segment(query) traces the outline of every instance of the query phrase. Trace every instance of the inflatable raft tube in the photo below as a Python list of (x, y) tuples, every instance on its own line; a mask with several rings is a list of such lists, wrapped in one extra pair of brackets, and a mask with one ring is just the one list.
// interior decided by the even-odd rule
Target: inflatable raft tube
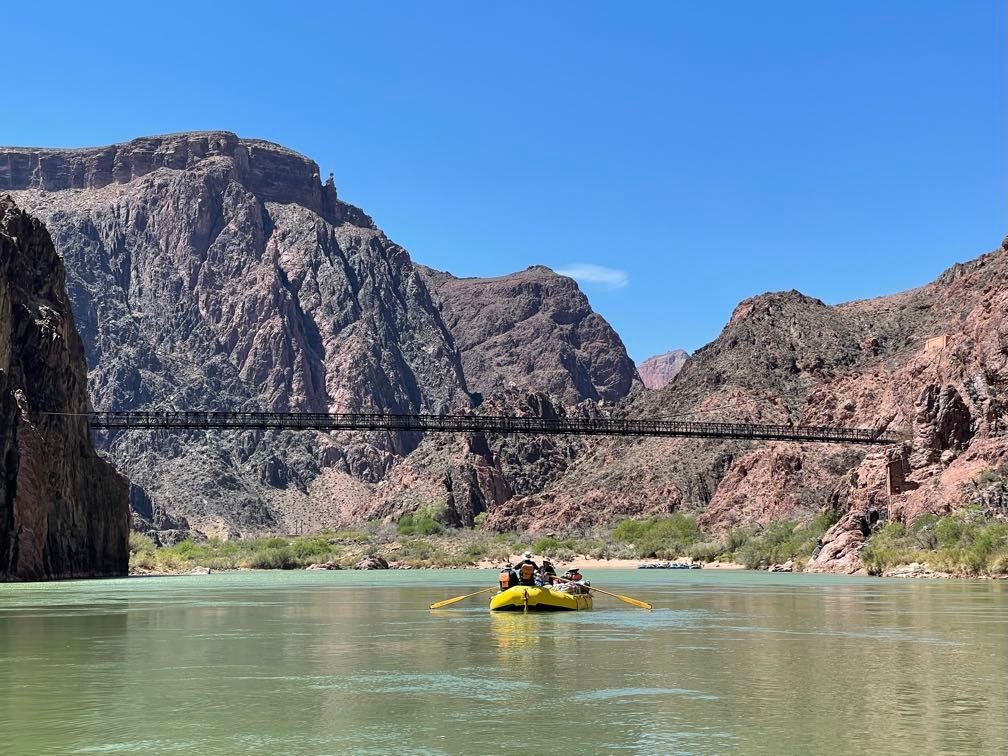
[(530, 611), (571, 611), (591, 609), (593, 604), (592, 597), (586, 594), (572, 594), (565, 591), (559, 591), (536, 587), (517, 586), (495, 594), (490, 601), (489, 607), (491, 611), (524, 611), (526, 607)]

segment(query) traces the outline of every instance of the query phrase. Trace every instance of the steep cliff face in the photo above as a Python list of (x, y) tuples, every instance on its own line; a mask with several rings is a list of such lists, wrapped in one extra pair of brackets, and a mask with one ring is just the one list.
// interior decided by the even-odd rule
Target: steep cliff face
[(0, 197), (0, 437), (4, 486), (0, 496), (0, 579), (37, 579), (123, 575), (127, 571), (129, 518), (126, 480), (95, 453), (86, 421), (74, 415), (87, 410), (85, 357), (66, 295), (63, 266), (42, 223), (19, 210), (8, 197)]
[[(543, 272), (517, 274), (459, 297), (448, 276), (421, 269), (360, 210), (339, 200), (332, 182), (321, 183), (317, 164), (279, 145), (213, 132), (151, 137), (105, 148), (77, 150), (0, 148), (0, 187), (13, 190), (19, 202), (46, 221), (67, 267), (68, 288), (88, 356), (90, 397), (96, 409), (199, 408), (224, 410), (446, 412), (467, 410), (483, 398), (472, 394), (515, 378), (526, 389), (553, 391), (569, 401), (598, 396), (615, 398), (629, 391), (635, 373), (616, 334), (589, 307), (573, 281)], [(333, 506), (318, 493), (317, 479), (354, 491), (359, 512), (368, 508), (358, 495), (386, 477), (421, 442), (419, 436), (302, 433), (180, 434), (130, 434), (105, 435), (100, 441), (134, 484), (130, 495), (140, 523), (171, 538), (188, 524), (211, 534), (332, 526)], [(506, 289), (525, 292), (514, 313), (501, 312), (496, 298)], [(463, 308), (480, 324), (478, 334), (457, 318)], [(523, 330), (529, 339), (507, 342), (509, 332)], [(491, 360), (500, 365), (491, 378), (481, 368)], [(549, 333), (538, 333), (539, 323), (552, 323)]]
[(660, 389), (667, 385), (680, 371), (685, 361), (689, 358), (689, 354), (683, 350), (677, 349), (666, 353), (650, 357), (637, 366), (638, 372), (642, 381), (646, 388), (654, 390)]
[(539, 266), (498, 278), (459, 278), (426, 268), (421, 268), (442, 316), (457, 345), (470, 390), (486, 395), (510, 388), (522, 391), (547, 393), (570, 405), (587, 399), (616, 401), (641, 383), (618, 335), (591, 307), (572, 279), (557, 275), (547, 268)]

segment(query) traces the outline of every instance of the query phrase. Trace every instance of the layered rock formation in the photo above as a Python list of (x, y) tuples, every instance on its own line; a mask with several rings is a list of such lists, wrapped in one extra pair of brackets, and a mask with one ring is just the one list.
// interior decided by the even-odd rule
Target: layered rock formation
[[(47, 222), (68, 269), (67, 285), (88, 354), (90, 396), (96, 409), (199, 408), (228, 410), (444, 412), (468, 410), (497, 388), (514, 385), (526, 390), (555, 392), (565, 402), (624, 396), (636, 382), (636, 373), (616, 333), (592, 311), (574, 282), (541, 268), (490, 281), (461, 281), (414, 265), (406, 251), (384, 236), (361, 210), (339, 200), (331, 178), (323, 185), (317, 164), (279, 145), (213, 132), (152, 137), (104, 148), (76, 150), (0, 149), (0, 189), (12, 189), (20, 202)], [(131, 498), (140, 523), (171, 538), (188, 523), (210, 534), (329, 526), (367, 508), (368, 486), (384, 479), (421, 438), (372, 434), (132, 434), (113, 434), (101, 439), (113, 460), (132, 480)], [(326, 494), (313, 494), (321, 475)]]
[(9, 198), (0, 196), (0, 436), (4, 487), (0, 495), (0, 581), (123, 575), (127, 571), (129, 518), (126, 480), (95, 453), (88, 425), (79, 415), (87, 410), (85, 358), (65, 291), (64, 268), (42, 223), (19, 210)]
[(641, 379), (646, 388), (654, 390), (660, 389), (670, 383), (680, 371), (683, 365), (689, 357), (688, 353), (681, 349), (677, 349), (669, 352), (651, 357), (638, 364), (637, 368)]
[(617, 411), (638, 416), (873, 427), (904, 431), (907, 444), (883, 451), (827, 445), (700, 443), (672, 439), (598, 440), (584, 448), (556, 485), (548, 485), (532, 499), (512, 498), (493, 515), (502, 528), (514, 522), (533, 528), (554, 529), (563, 521), (590, 525), (626, 514), (655, 514), (679, 509), (699, 512), (702, 525), (712, 531), (785, 519), (806, 519), (828, 509), (842, 514), (811, 566), (816, 569), (858, 570), (857, 551), (870, 531), (890, 518), (908, 522), (925, 512), (943, 514), (971, 503), (1001, 501), (976, 485), (979, 474), (1008, 461), (1008, 245), (945, 272), (934, 283), (910, 292), (832, 307), (796, 292), (765, 294), (740, 303), (718, 339), (695, 353), (668, 387), (628, 399)]

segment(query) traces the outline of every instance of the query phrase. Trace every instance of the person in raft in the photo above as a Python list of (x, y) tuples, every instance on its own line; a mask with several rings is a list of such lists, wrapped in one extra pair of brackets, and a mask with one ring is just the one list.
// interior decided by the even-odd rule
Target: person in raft
[(501, 567), (501, 571), (499, 577), (499, 582), (500, 590), (503, 591), (518, 585), (518, 576), (511, 564), (509, 562)]
[(545, 586), (548, 587), (552, 586), (556, 581), (555, 579), (557, 574), (553, 564), (546, 558), (544, 558), (540, 569), (540, 583)]
[(515, 567), (518, 577), (518, 584), (525, 586), (536, 586), (535, 576), (540, 567), (533, 561), (531, 552), (526, 551), (522, 555), (522, 560)]
[(563, 590), (574, 594), (589, 593), (587, 581), (584, 581), (583, 576), (577, 567), (567, 570), (563, 575), (563, 580), (559, 581), (558, 589)]

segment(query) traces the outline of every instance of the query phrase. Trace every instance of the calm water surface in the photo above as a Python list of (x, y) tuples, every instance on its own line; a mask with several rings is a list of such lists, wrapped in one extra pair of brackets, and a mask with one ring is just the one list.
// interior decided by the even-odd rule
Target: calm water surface
[(487, 586), (496, 572), (465, 571), (290, 573), (274, 572), (0, 586), (0, 753), (368, 754), (521, 753), (534, 756), (593, 753), (888, 753), (1008, 753), (1008, 586), (1003, 582), (901, 581), (738, 572), (595, 571), (592, 582), (655, 603), (650, 613), (599, 595), (593, 612), (490, 615), (482, 596), (434, 613), (426, 607), (437, 600)]

